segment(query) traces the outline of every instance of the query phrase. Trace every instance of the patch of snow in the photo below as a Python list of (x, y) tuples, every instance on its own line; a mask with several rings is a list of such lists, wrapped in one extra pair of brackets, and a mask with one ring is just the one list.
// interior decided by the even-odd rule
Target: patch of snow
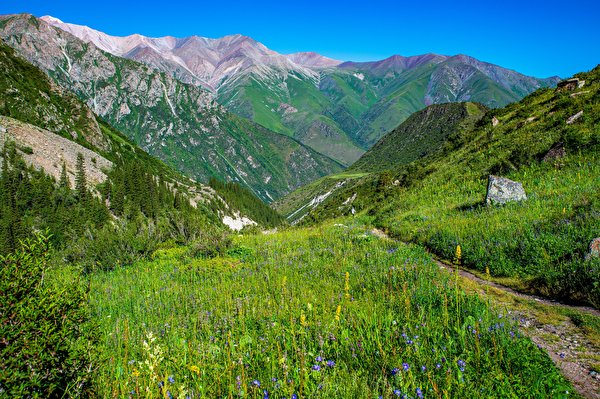
[(257, 225), (257, 223), (247, 217), (243, 216), (236, 212), (233, 217), (231, 216), (224, 216), (222, 220), (223, 224), (227, 225), (231, 230), (238, 231), (242, 230), (244, 227), (248, 226)]
[(360, 73), (355, 73), (352, 75), (362, 81), (364, 80), (364, 74)]

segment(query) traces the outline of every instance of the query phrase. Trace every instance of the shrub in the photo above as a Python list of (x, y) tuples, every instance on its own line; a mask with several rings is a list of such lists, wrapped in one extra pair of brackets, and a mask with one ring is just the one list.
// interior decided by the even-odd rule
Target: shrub
[(90, 349), (95, 340), (88, 322), (85, 290), (75, 281), (65, 284), (54, 283), (45, 277), (50, 251), (49, 236), (39, 234), (33, 239), (24, 241), (20, 250), (0, 258), (0, 339), (0, 389), (9, 397), (55, 398), (80, 396), (86, 393), (87, 383), (92, 366)]

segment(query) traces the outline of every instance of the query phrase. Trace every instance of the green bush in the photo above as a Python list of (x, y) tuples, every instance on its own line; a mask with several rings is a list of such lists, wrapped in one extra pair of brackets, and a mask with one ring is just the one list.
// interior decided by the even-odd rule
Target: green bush
[(48, 236), (39, 234), (33, 239), (24, 241), (20, 250), (0, 258), (0, 339), (0, 386), (2, 394), (12, 397), (53, 398), (72, 397), (86, 395), (90, 373), (93, 369), (91, 348), (95, 340), (88, 322), (88, 314), (86, 308), (86, 291), (75, 281), (65, 284), (55, 284), (46, 277), (51, 247)]

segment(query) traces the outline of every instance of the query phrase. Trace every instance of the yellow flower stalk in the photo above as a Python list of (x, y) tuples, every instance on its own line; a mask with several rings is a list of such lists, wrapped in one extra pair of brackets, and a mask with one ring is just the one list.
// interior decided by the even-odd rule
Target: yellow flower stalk
[(456, 265), (460, 265), (461, 261), (462, 253), (461, 246), (459, 245), (457, 245), (455, 253), (455, 257), (454, 262)]
[(346, 272), (345, 275), (345, 284), (344, 288), (346, 300), (350, 298), (350, 292), (349, 294), (350, 289), (349, 276), (349, 272)]
[(340, 321), (341, 311), (341, 305), (338, 305), (336, 309), (335, 316), (335, 320), (339, 322)]
[(307, 327), (308, 325), (308, 323), (306, 321), (306, 317), (304, 313), (302, 315), (301, 313), (300, 319), (300, 323), (303, 327)]

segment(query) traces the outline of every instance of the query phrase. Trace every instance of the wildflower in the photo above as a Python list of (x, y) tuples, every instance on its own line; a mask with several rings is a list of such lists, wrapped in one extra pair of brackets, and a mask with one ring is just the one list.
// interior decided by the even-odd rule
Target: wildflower
[(335, 362), (332, 360), (328, 360), (326, 363), (327, 366), (331, 368), (333, 368), (335, 366)]
[(393, 368), (391, 371), (391, 375), (394, 376), (400, 371), (398, 368)]
[(323, 360), (324, 359), (320, 356), (317, 356), (315, 360), (318, 362), (322, 362)]
[(298, 399), (297, 395), (296, 394), (292, 394), (291, 399)]
[(426, 371), (426, 366), (424, 365), (422, 366), (421, 367), (421, 371), (424, 372)]
[(271, 381), (273, 382), (277, 382), (277, 378), (273, 377), (272, 377)]
[(421, 399), (423, 398), (423, 394), (420, 388), (416, 388), (416, 392), (417, 398)]
[(340, 321), (341, 309), (341, 305), (338, 305), (336, 309), (335, 318), (336, 321)]
[(409, 364), (407, 363), (403, 363), (402, 366), (404, 371), (408, 371), (410, 368)]
[(264, 394), (263, 399), (269, 399), (269, 395), (267, 390), (264, 390), (263, 393)]
[(440, 369), (441, 368), (441, 364), (437, 363), (436, 366), (437, 369)]
[(312, 366), (312, 370), (316, 371), (320, 371), (320, 369), (321, 369), (319, 365), (316, 364)]
[(306, 316), (303, 314), (301, 314), (300, 319), (300, 323), (303, 327), (307, 327), (308, 325), (308, 323), (306, 321)]
[(164, 386), (164, 382), (163, 381), (159, 381), (158, 386), (160, 388), (162, 388)]
[(458, 358), (457, 364), (461, 372), (464, 372), (466, 364), (463, 360), (459, 359)]
[(393, 391), (393, 394), (396, 396), (400, 397), (402, 394), (400, 390), (397, 389)]
[(137, 378), (138, 376), (139, 378), (140, 372), (136, 369), (134, 369), (131, 373), (133, 377)]
[(171, 391), (167, 391), (167, 395), (168, 399), (174, 399), (173, 395), (169, 392)]
[(561, 359), (564, 359), (565, 357), (565, 353), (560, 353), (559, 355)]
[(462, 252), (460, 245), (457, 245), (455, 253), (454, 262), (456, 265), (460, 265), (461, 260)]
[(172, 375), (168, 377), (168, 382), (172, 384), (174, 384), (175, 381), (173, 376)]
[(189, 367), (189, 370), (195, 374), (198, 375), (200, 374), (200, 370), (198, 366), (194, 365), (193, 365)]
[(252, 385), (257, 386), (255, 387), (260, 387), (261, 383), (260, 385), (260, 381), (259, 381), (255, 379), (255, 380), (252, 381)]

